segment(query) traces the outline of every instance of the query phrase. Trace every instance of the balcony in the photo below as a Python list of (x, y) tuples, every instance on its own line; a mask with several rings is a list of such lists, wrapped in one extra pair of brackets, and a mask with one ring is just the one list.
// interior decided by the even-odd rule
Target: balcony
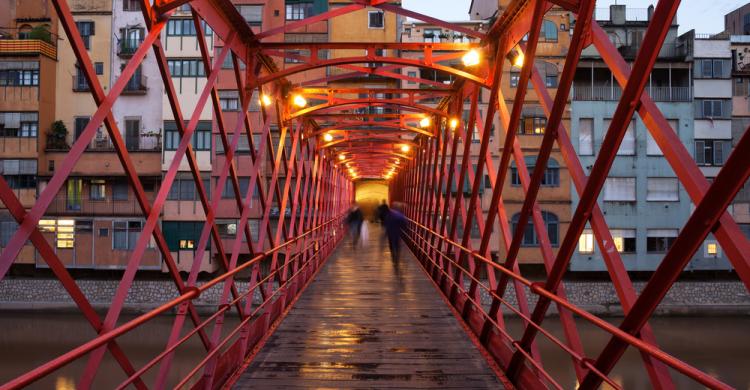
[(90, 88), (87, 81), (84, 76), (73, 75), (72, 78), (72, 88), (74, 92), (86, 92), (90, 91)]
[[(572, 99), (580, 101), (616, 101), (620, 99), (622, 92), (620, 86), (593, 85), (595, 86), (574, 86), (572, 90)], [(645, 92), (656, 102), (690, 102), (692, 99), (692, 87), (650, 87), (646, 86)]]
[[(112, 200), (111, 197), (104, 199), (92, 199), (87, 196), (69, 199), (64, 193), (54, 199), (47, 211), (46, 215), (84, 215), (88, 216), (93, 215), (135, 215), (142, 216), (143, 212), (139, 205), (131, 193), (128, 200)], [(154, 194), (147, 193), (147, 197), (152, 202), (154, 198)]]
[(123, 39), (119, 41), (118, 46), (118, 56), (122, 58), (130, 58), (135, 52), (143, 41), (142, 37), (137, 39)]
[(56, 60), (57, 49), (55, 45), (39, 39), (0, 39), (0, 56), (20, 56), (37, 55), (41, 54), (50, 58)]
[[(137, 135), (129, 135), (125, 136), (126, 149), (130, 152), (161, 152), (162, 149), (161, 134), (155, 133), (146, 133)], [(114, 152), (115, 150), (112, 140), (109, 137), (101, 128), (88, 145), (86, 150), (92, 152)], [(61, 151), (66, 152), (70, 149), (69, 143), (59, 144), (55, 144), (49, 137), (46, 148), (47, 152)]]
[(143, 95), (147, 93), (147, 77), (139, 74), (135, 74), (128, 82), (125, 87), (122, 93), (124, 95)]

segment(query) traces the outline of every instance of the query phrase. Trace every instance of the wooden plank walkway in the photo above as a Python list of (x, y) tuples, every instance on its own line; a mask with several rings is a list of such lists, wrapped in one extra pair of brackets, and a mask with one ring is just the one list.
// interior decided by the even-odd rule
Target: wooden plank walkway
[(381, 246), (381, 231), (377, 225), (370, 224), (370, 239), (366, 247), (353, 249), (349, 239), (345, 241), (332, 256), (234, 386), (238, 389), (261, 388), (462, 388), (503, 388), (501, 383), (461, 327), (407, 248), (402, 246), (402, 260), (395, 265), (391, 260), (387, 245)]

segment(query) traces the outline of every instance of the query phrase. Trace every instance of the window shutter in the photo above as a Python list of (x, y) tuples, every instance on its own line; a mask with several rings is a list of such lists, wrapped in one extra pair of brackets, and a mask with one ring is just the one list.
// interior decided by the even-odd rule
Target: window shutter
[(647, 178), (647, 200), (652, 201), (679, 201), (678, 192), (678, 183), (676, 178)]
[(593, 119), (589, 118), (581, 118), (579, 121), (579, 155), (593, 155)]

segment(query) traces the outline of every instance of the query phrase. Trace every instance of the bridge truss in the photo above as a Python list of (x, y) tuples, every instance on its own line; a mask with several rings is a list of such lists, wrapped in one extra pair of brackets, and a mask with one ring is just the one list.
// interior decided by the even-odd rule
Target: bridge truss
[[(680, 1), (660, 0), (632, 67), (618, 52), (593, 18), (594, 0), (516, 0), (483, 33), (423, 15), (382, 0), (354, 0), (350, 5), (254, 34), (229, 0), (141, 0), (141, 8), (149, 32), (115, 83), (106, 94), (100, 85), (66, 0), (52, 1), (98, 108), (31, 210), (25, 210), (5, 180), (0, 177), (0, 199), (21, 226), (0, 255), (0, 280), (5, 275), (24, 244), (29, 239), (99, 336), (5, 384), (2, 389), (27, 386), (78, 358), (87, 360), (77, 386), (90, 389), (106, 353), (111, 354), (128, 378), (119, 386), (216, 388), (230, 381), (244, 362), (252, 359), (343, 236), (342, 221), (358, 179), (388, 177), (392, 199), (405, 202), (410, 224), (405, 239), (476, 345), (492, 365), (518, 387), (563, 387), (545, 369), (536, 340), (544, 336), (569, 356), (581, 388), (595, 388), (604, 382), (619, 387), (609, 374), (628, 347), (639, 350), (645, 372), (655, 388), (675, 388), (673, 372), (712, 388), (728, 388), (726, 384), (660, 349), (647, 321), (709, 232), (715, 235), (744, 284), (750, 288), (750, 244), (726, 209), (750, 174), (750, 136), (744, 135), (712, 184), (707, 181), (668, 122), (644, 89)], [(106, 315), (102, 319), (36, 226), (101, 124), (105, 126), (146, 220)], [(638, 295), (613, 242), (605, 217), (596, 202), (631, 119), (637, 112), (697, 208), (643, 290)], [(155, 56), (181, 140), (154, 202), (149, 201), (111, 110), (146, 54)], [(624, 91), (589, 176), (585, 174), (562, 120), (581, 50), (593, 44)], [(368, 7), (417, 19), (479, 38), (479, 43), (405, 43), (337, 42), (305, 44), (271, 42), (268, 38)], [(580, 235), (590, 224), (625, 316), (616, 326), (567, 301), (563, 277)], [(206, 218), (188, 278), (181, 276), (157, 222), (182, 160), (187, 159)], [(208, 80), (192, 113), (183, 113), (159, 36), (176, 8), (189, 3)], [(559, 148), (580, 199), (560, 246), (553, 251), (536, 197), (553, 147)], [(515, 104), (509, 109), (499, 87), (508, 55), (524, 55), (514, 102), (524, 102), (528, 85), (533, 86), (548, 119), (534, 170), (528, 171), (514, 130), (518, 125), (524, 104)], [(117, 324), (147, 245), (153, 239), (179, 295), (142, 316)], [(557, 91), (552, 97), (534, 65), (543, 17), (554, 5), (574, 13), (577, 21)], [(209, 191), (204, 186), (191, 143), (202, 109), (210, 103), (225, 153), (217, 184)], [(136, 367), (117, 342), (119, 337), (169, 311), (177, 312), (165, 349), (142, 367)], [(216, 84), (221, 65), (230, 57), (242, 108), (236, 127), (226, 126)], [(533, 281), (521, 275), (518, 256), (527, 222), (533, 222), (547, 274), (543, 281)], [(225, 248), (217, 227), (214, 210), (227, 179), (233, 186), (239, 223), (231, 248)], [(326, 83), (364, 74), (416, 82), (433, 88), (379, 90), (330, 88)], [(206, 355), (186, 376), (173, 383), (168, 381), (175, 350), (192, 338), (199, 338)], [(503, 190), (512, 159), (516, 165), (525, 197), (517, 226), (512, 230), (504, 207)], [(586, 321), (608, 333), (610, 339), (595, 356), (584, 353), (576, 322)], [(248, 191), (241, 194), (234, 156), (242, 136), (250, 146), (253, 168)], [(198, 273), (209, 241), (215, 246), (222, 273), (207, 283), (198, 283)], [(192, 302), (214, 285), (222, 289), (220, 305), (213, 314), (201, 317)], [(457, 79), (450, 86), (401, 73), (405, 65), (445, 72)], [(250, 200), (258, 193), (263, 213), (258, 240), (253, 240), (248, 224)], [(497, 167), (488, 149), (495, 116), (501, 121), (504, 143)], [(293, 84), (287, 77), (318, 68), (338, 68), (342, 73)], [(565, 335), (559, 339), (542, 326), (553, 303)], [(505, 256), (498, 262), (491, 260), (488, 250), (494, 227), (498, 225)], [(225, 45), (215, 56), (204, 42), (203, 21)], [(518, 315), (524, 323), (522, 337), (513, 337), (505, 327), (505, 315)], [(332, 49), (357, 49), (363, 56), (320, 59), (319, 52)], [(444, 65), (474, 50), (483, 62), (458, 68)], [(253, 124), (246, 114), (252, 98), (262, 98), (262, 121)], [(485, 216), (479, 195), (487, 171), (493, 195)], [(477, 223), (482, 234), (478, 249), (471, 246), (470, 228), (459, 229), (459, 219), (467, 227)], [(233, 311), (242, 321), (228, 332), (223, 330), (224, 318)], [(237, 257), (244, 237), (254, 257), (241, 263)], [(487, 112), (480, 113), (477, 107), (481, 91), (490, 91)], [(340, 112), (382, 106), (383, 112), (350, 115)], [(274, 206), (292, 213), (279, 212), (279, 222), (274, 230), (268, 220)], [(474, 125), (479, 129), (479, 154), (470, 151)], [(264, 161), (272, 165), (268, 187), (260, 177)], [(235, 281), (248, 273), (248, 288), (242, 292)], [(442, 189), (455, 185), (457, 194), (471, 191), (467, 200)], [(292, 59), (297, 65), (279, 68), (274, 60)], [(471, 102), (468, 122), (462, 119), (465, 99)], [(417, 58), (401, 58), (401, 49), (422, 54)], [(271, 137), (271, 123), (278, 123), (279, 137)], [(512, 285), (517, 305), (509, 303), (508, 290)], [(153, 383), (145, 383), (146, 372), (155, 373)], [(259, 266), (263, 259), (271, 259), (268, 271)], [(248, 299), (259, 293), (260, 303)], [(262, 135), (255, 146), (253, 134)], [(300, 98), (312, 104), (296, 104)]]

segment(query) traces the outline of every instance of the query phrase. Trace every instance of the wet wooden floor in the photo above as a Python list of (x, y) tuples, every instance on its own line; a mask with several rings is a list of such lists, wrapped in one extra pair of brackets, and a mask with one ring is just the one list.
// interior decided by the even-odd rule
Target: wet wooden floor
[(234, 385), (235, 389), (264, 388), (459, 388), (501, 388), (502, 384), (464, 332), (406, 247), (402, 247), (402, 260), (394, 265), (386, 245), (381, 248), (379, 228), (371, 224), (369, 243), (363, 248), (353, 249), (349, 240), (341, 244), (248, 368)]

